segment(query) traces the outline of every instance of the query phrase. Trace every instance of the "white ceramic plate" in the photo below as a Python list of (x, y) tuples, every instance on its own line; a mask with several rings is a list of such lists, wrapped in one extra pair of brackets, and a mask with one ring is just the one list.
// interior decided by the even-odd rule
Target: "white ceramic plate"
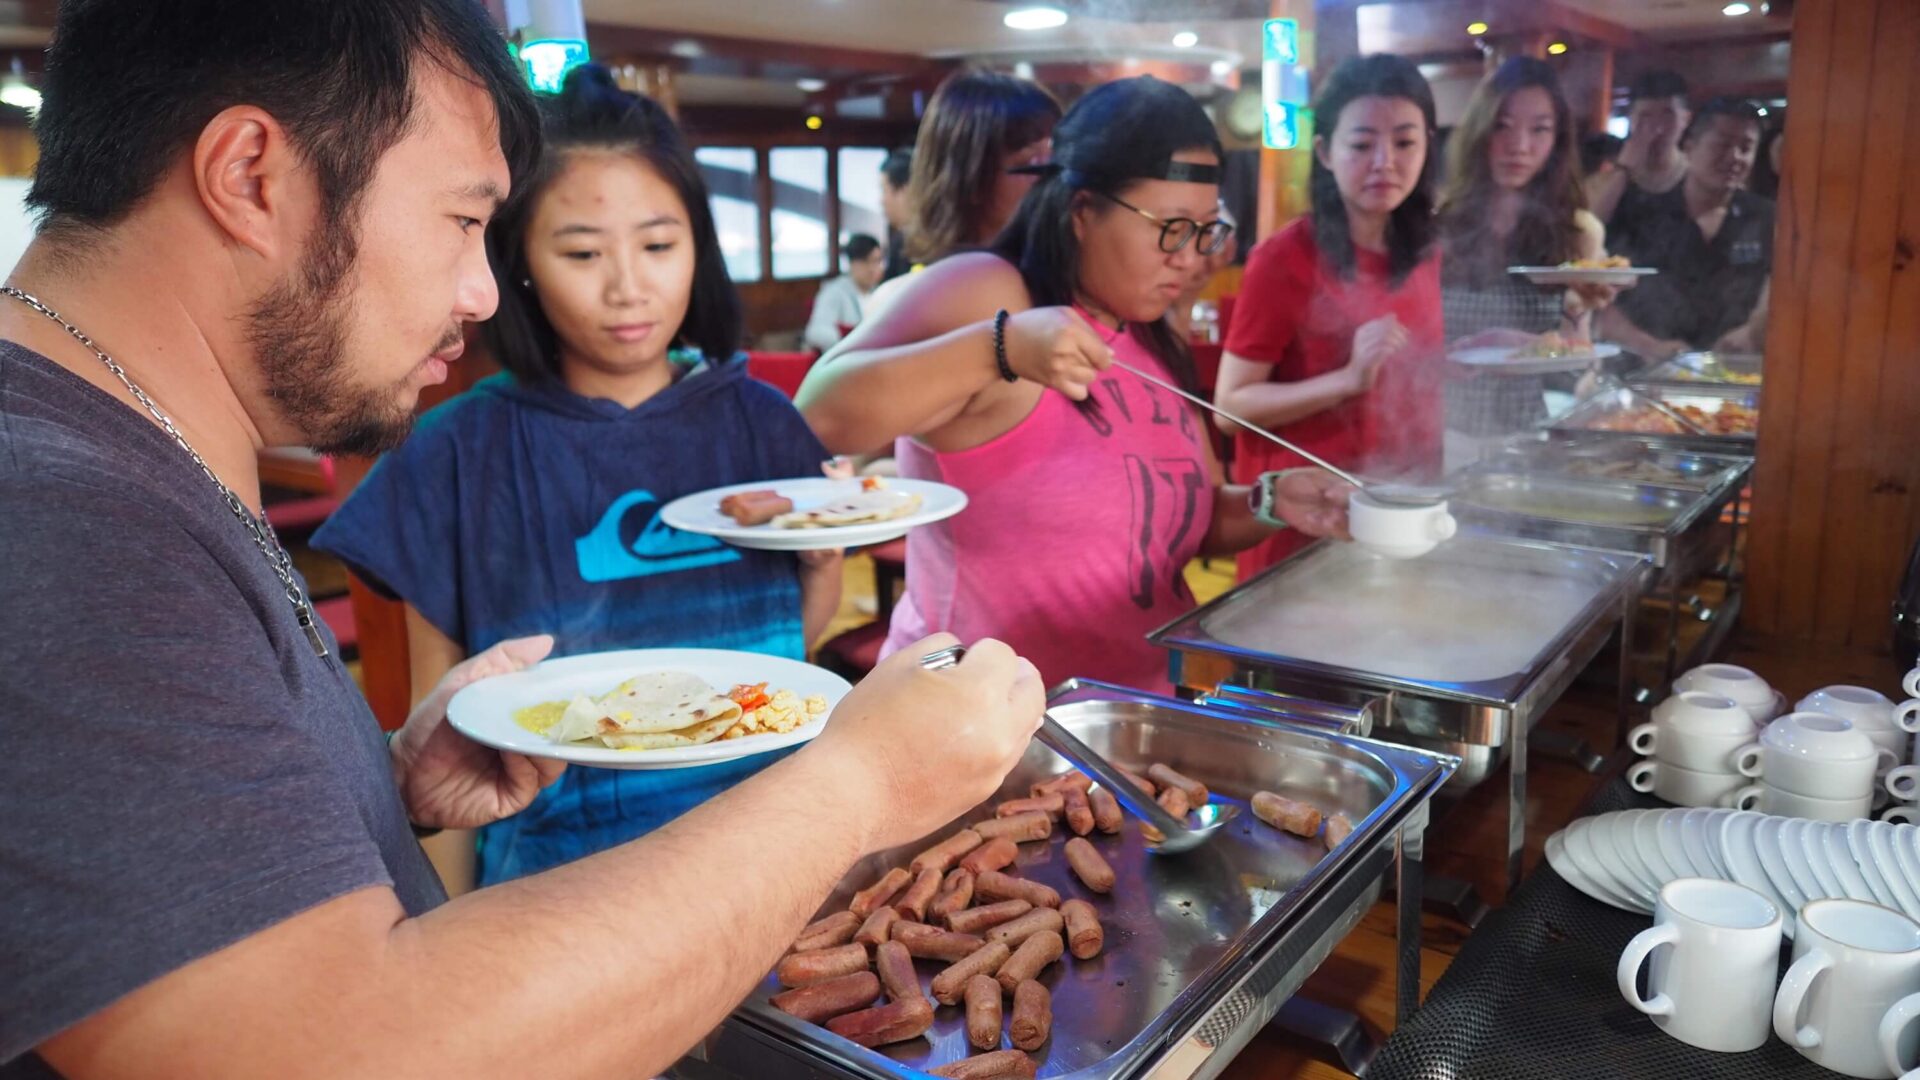
[(1913, 918), (1920, 919), (1920, 834), (1920, 830), (1913, 826), (1892, 825), (1888, 837), (1888, 843), (1900, 872), (1900, 879), (1917, 898), (1915, 908), (1906, 912)]
[[(1765, 816), (1751, 811), (1740, 811), (1727, 815), (1721, 822), (1721, 852), (1727, 866), (1731, 879), (1768, 897), (1784, 913), (1797, 913), (1799, 906), (1792, 906), (1766, 870), (1762, 855), (1755, 843), (1755, 830), (1759, 823), (1766, 820)], [(1791, 937), (1793, 918), (1783, 920)]]
[(1689, 808), (1681, 817), (1682, 840), (1686, 846), (1689, 859), (1701, 875), (1733, 880), (1721, 848), (1721, 827), (1725, 819), (1736, 811), (1704, 808)]
[(1849, 895), (1844, 886), (1836, 869), (1829, 864), (1827, 836), (1830, 831), (1829, 823), (1809, 821), (1807, 827), (1799, 832), (1805, 856), (1824, 898), (1844, 898)]
[(1846, 823), (1833, 823), (1823, 831), (1826, 862), (1839, 882), (1843, 895), (1852, 899), (1873, 903), (1885, 903), (1867, 879), (1852, 852), (1848, 836), (1851, 827)]
[(1669, 811), (1655, 810), (1641, 815), (1634, 823), (1633, 829), (1635, 844), (1640, 856), (1652, 873), (1656, 882), (1656, 889), (1677, 878), (1694, 875), (1673, 865), (1664, 852), (1661, 842), (1661, 821), (1668, 816)]
[(832, 707), (852, 688), (846, 680), (830, 671), (794, 660), (752, 653), (704, 649), (643, 649), (586, 654), (545, 661), (529, 669), (476, 682), (457, 693), (448, 706), (448, 721), (465, 736), (493, 748), (590, 766), (620, 769), (657, 769), (702, 766), (797, 746), (817, 736), (825, 726), (825, 720), (805, 724), (790, 733), (757, 735), (687, 747), (646, 750), (621, 750), (578, 743), (558, 744), (515, 723), (515, 711), (545, 702), (569, 700), (577, 694), (602, 695), (632, 676), (649, 671), (684, 671), (698, 676), (723, 694), (736, 685), (767, 682), (769, 692), (786, 689), (800, 696), (823, 695)]
[(1863, 819), (1850, 822), (1844, 829), (1848, 849), (1859, 871), (1872, 893), (1875, 902), (1897, 910), (1900, 906), (1892, 887), (1880, 870), (1875, 860), (1870, 843), (1871, 822)]
[(1640, 278), (1660, 273), (1657, 269), (1645, 267), (1583, 268), (1549, 266), (1512, 266), (1507, 269), (1510, 274), (1524, 275), (1535, 284), (1547, 286), (1569, 286), (1582, 284), (1623, 286), (1633, 283)]
[(1678, 877), (1721, 877), (1710, 865), (1696, 866), (1687, 847), (1683, 826), (1684, 819), (1689, 810), (1676, 809), (1662, 812), (1655, 819), (1657, 834), (1656, 838), (1663, 858), (1667, 865), (1675, 870)]
[(1650, 811), (1628, 810), (1596, 817), (1590, 832), (1596, 835), (1594, 842), (1597, 855), (1613, 870), (1618, 884), (1626, 888), (1650, 909), (1656, 901), (1661, 883), (1656, 882), (1654, 874), (1640, 854), (1635, 829), (1638, 819)]
[(1566, 853), (1594, 887), (1596, 892), (1590, 894), (1624, 910), (1639, 912), (1651, 912), (1651, 906), (1642, 903), (1617, 882), (1608, 867), (1597, 856), (1589, 818), (1573, 822), (1563, 831)]
[(1804, 827), (1810, 823), (1806, 819), (1769, 816), (1768, 820), (1761, 822), (1755, 831), (1756, 843), (1768, 868), (1796, 911), (1806, 903), (1821, 896), (1822, 890), (1810, 867), (1801, 838)]
[(1447, 356), (1452, 361), (1478, 369), (1482, 373), (1516, 375), (1538, 375), (1582, 370), (1597, 361), (1618, 355), (1621, 350), (1617, 344), (1595, 343), (1592, 349), (1549, 358), (1526, 356), (1522, 347), (1490, 346), (1457, 350)]
[(887, 477), (887, 488), (920, 495), (923, 503), (915, 513), (899, 518), (868, 524), (819, 528), (789, 529), (772, 525), (743, 526), (719, 510), (719, 502), (728, 495), (750, 491), (773, 490), (793, 501), (796, 512), (814, 509), (860, 490), (861, 480), (812, 477), (738, 484), (695, 493), (674, 500), (660, 510), (660, 520), (674, 529), (709, 536), (739, 547), (781, 551), (823, 550), (866, 546), (896, 539), (915, 528), (946, 519), (964, 510), (969, 500), (962, 490), (939, 482)]
[(1893, 850), (1897, 827), (1888, 822), (1869, 822), (1868, 840), (1874, 863), (1895, 898), (1897, 907), (1911, 917), (1920, 917), (1920, 894), (1915, 893), (1920, 884), (1908, 878)]

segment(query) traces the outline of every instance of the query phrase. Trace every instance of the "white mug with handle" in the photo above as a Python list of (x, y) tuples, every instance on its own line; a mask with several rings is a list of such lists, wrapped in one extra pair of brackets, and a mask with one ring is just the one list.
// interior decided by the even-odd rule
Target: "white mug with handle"
[[(1738, 883), (1706, 878), (1680, 878), (1666, 883), (1657, 897), (1654, 926), (1636, 936), (1624, 951), (1616, 968), (1617, 987), (1628, 1004), (1651, 1017), (1655, 1025), (1680, 1041), (1711, 1051), (1736, 1052), (1756, 1049), (1766, 1041), (1782, 931), (1781, 913), (1769, 899)], [(1641, 967), (1648, 967), (1648, 997), (1641, 997), (1636, 984)]]
[[(1893, 1077), (1900, 1068), (1887, 1068), (1884, 1036), (1889, 1013), (1920, 985), (1920, 923), (1881, 905), (1851, 899), (1828, 898), (1809, 901), (1799, 913), (1791, 964), (1780, 985), (1773, 1009), (1773, 1027), (1778, 1036), (1815, 1064), (1849, 1076), (1877, 1080)], [(1896, 1027), (1893, 1049), (1910, 1057), (1914, 1042)]]

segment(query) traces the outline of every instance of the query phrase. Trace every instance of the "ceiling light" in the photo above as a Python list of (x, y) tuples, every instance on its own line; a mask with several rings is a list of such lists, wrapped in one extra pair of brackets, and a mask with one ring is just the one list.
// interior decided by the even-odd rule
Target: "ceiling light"
[(816, 114), (807, 116), (805, 122), (805, 126), (808, 130), (817, 131), (823, 127), (823, 121), (822, 117)]
[(1236, 65), (1231, 61), (1222, 59), (1214, 61), (1209, 68), (1214, 77), (1225, 77), (1233, 73)]
[(1547, 48), (1547, 52), (1551, 55), (1562, 55), (1568, 51), (1568, 45), (1563, 42), (1553, 42)]
[(42, 96), (40, 92), (25, 81), (23, 62), (16, 56), (12, 62), (11, 71), (0, 85), (0, 102), (34, 114), (42, 104)]
[(1172, 39), (1172, 44), (1178, 48), (1186, 49), (1195, 47), (1199, 41), (1199, 35), (1192, 31), (1182, 31), (1175, 34)]
[(1769, 109), (1765, 106), (1761, 106), (1757, 107), (1757, 114), (1763, 117), (1769, 115)]
[(1055, 28), (1064, 25), (1068, 20), (1068, 13), (1058, 8), (1041, 6), (1015, 9), (1007, 13), (1003, 19), (1004, 26), (1017, 30), (1039, 30)]
[(1722, 10), (1724, 15), (1730, 17), (1744, 16), (1752, 12), (1752, 8), (1750, 4), (1736, 0), (1736, 2), (1726, 4)]
[(828, 84), (824, 79), (808, 77), (796, 79), (796, 86), (801, 90), (808, 93), (817, 93), (824, 90)]
[(1472, 36), (1478, 37), (1486, 34), (1489, 30), (1489, 25), (1483, 21), (1476, 21), (1469, 24), (1467, 28), (1467, 33)]

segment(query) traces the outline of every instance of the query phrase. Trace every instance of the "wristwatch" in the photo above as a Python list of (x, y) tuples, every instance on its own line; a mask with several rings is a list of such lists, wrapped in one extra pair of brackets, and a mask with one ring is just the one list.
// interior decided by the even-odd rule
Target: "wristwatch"
[(1277, 528), (1287, 528), (1290, 524), (1275, 513), (1275, 490), (1277, 483), (1289, 470), (1263, 472), (1256, 480), (1249, 491), (1249, 508), (1256, 519), (1262, 523)]

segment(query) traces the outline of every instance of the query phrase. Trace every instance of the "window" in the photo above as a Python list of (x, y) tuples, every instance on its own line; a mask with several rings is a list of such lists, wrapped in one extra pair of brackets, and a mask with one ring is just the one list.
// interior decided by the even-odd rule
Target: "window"
[(840, 204), (840, 238), (843, 246), (853, 234), (863, 233), (871, 236), (885, 244), (888, 234), (888, 227), (882, 210), (880, 169), (888, 154), (887, 150), (870, 148), (843, 148), (838, 151), (838, 185)]
[(775, 280), (826, 276), (836, 271), (829, 264), (827, 221), (827, 150), (819, 147), (783, 147), (770, 150), (770, 171), (773, 182), (771, 214), (773, 248), (772, 269)]
[(754, 149), (709, 147), (696, 149), (695, 156), (710, 193), (710, 202), (720, 245), (730, 276), (737, 282), (753, 282), (761, 279), (760, 217), (756, 193), (757, 161)]

